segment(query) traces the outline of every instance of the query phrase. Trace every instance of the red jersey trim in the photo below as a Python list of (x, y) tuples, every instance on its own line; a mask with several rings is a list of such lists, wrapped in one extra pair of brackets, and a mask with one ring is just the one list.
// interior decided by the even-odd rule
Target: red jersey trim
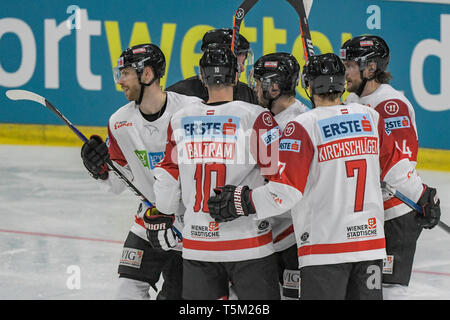
[(276, 243), (284, 239), (294, 232), (294, 229), (292, 223), (291, 225), (276, 237), (273, 242)]
[(372, 250), (381, 249), (385, 248), (385, 238), (380, 238), (382, 239), (377, 239), (361, 241), (351, 242), (345, 243), (323, 244), (319, 244), (299, 247), (297, 252), (299, 257), (307, 255), (318, 254), (334, 254), (354, 252)]
[(238, 250), (254, 248), (266, 245), (272, 241), (272, 232), (267, 233), (256, 237), (244, 239), (231, 240), (223, 241), (206, 241), (194, 240), (183, 238), (183, 248), (187, 249), (196, 250), (215, 251)]
[(399, 205), (403, 203), (402, 201), (396, 198), (392, 198), (385, 201), (384, 202), (384, 210), (386, 210), (394, 207)]

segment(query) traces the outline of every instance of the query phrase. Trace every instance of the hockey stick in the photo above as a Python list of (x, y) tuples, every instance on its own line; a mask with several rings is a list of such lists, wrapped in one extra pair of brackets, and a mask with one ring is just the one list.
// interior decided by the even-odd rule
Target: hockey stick
[(239, 38), (240, 26), (245, 16), (251, 8), (255, 5), (258, 0), (244, 0), (236, 11), (235, 16), (234, 14), (233, 29), (233, 36), (231, 44), (231, 49), (233, 53), (237, 56), (237, 50), (239, 43)]
[[(382, 180), (381, 184), (381, 188), (385, 191), (391, 196), (393, 196), (401, 201), (407, 205), (412, 209), (422, 214), (423, 214), (423, 208), (421, 207), (416, 203), (404, 195), (386, 182)], [(447, 232), (450, 233), (450, 226), (449, 226), (440, 220), (439, 219), (438, 225)]]
[(312, 42), (311, 37), (307, 16), (303, 0), (287, 0), (287, 2), (293, 6), (297, 13), (299, 17), (300, 33), (302, 38), (305, 60), (307, 64), (311, 56), (315, 55), (314, 47)]
[[(25, 90), (7, 90), (6, 95), (9, 99), (17, 101), (18, 100), (25, 100), (37, 102), (47, 108), (59, 117), (63, 121), (67, 124), (72, 131), (84, 142), (88, 141), (87, 137), (78, 130), (58, 109), (45, 98), (33, 92)], [(114, 171), (118, 176), (134, 194), (140, 197), (141, 199), (147, 206), (152, 207), (153, 205), (129, 180), (113, 163), (111, 159), (108, 158), (106, 162), (110, 169)], [(173, 227), (178, 236), (182, 239), (181, 234), (175, 227)]]

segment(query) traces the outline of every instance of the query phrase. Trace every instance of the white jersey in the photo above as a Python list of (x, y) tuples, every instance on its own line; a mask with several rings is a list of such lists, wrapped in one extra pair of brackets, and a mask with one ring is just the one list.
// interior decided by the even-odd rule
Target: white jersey
[[(171, 117), (173, 113), (183, 108), (188, 107), (190, 103), (201, 100), (199, 98), (186, 96), (171, 92), (167, 92), (166, 108), (162, 116), (156, 120), (151, 122), (146, 120), (140, 112), (139, 108), (134, 101), (127, 104), (117, 110), (109, 119), (107, 143), (111, 160), (118, 164), (117, 166), (141, 193), (153, 204), (155, 203), (154, 184), (154, 169), (156, 165), (164, 156), (167, 128)], [(122, 192), (126, 187), (125, 183), (111, 170), (108, 179), (104, 181), (110, 191), (117, 193)], [(142, 216), (143, 212), (135, 217), (135, 221), (131, 228), (131, 232), (148, 242)], [(175, 227), (181, 231), (182, 226), (180, 221), (176, 221)]]
[(167, 146), (164, 159), (155, 170), (156, 207), (163, 212), (171, 211), (176, 198), (181, 194), (183, 203), (186, 208), (184, 219), (183, 240), (183, 258), (193, 260), (217, 262), (240, 261), (264, 257), (274, 253), (270, 223), (266, 220), (258, 221), (248, 215), (234, 221), (218, 223), (210, 216), (207, 202), (216, 186), (233, 185), (248, 185), (251, 189), (264, 184), (264, 177), (277, 172), (277, 160), (271, 162), (271, 149), (277, 150), (273, 154), (278, 155), (278, 141), (282, 132), (270, 112), (259, 106), (240, 101), (233, 101), (220, 104), (209, 105), (199, 102), (174, 114), (169, 125)]
[(385, 131), (384, 121), (375, 110), (359, 104), (350, 104), (316, 108), (299, 116), (285, 127), (280, 144), (280, 156), (279, 174), (271, 177), (269, 183), (252, 191), (252, 199), (258, 219), (262, 219), (291, 209), (298, 249), (299, 266), (331, 264), (380, 259), (385, 258), (384, 219), (383, 201), (380, 186), (380, 180), (388, 182), (414, 201), (418, 200), (423, 190), (421, 180), (414, 172), (409, 162), (397, 149), (391, 135)]
[[(277, 252), (282, 251), (290, 247), (296, 243), (290, 210), (289, 211), (279, 216), (270, 219), (272, 227), (273, 239), (275, 249)], [(287, 108), (281, 112), (275, 115), (274, 117), (281, 129), (284, 130), (285, 126), (299, 115), (309, 110), (309, 108), (298, 100), (295, 98), (295, 102)]]
[[(392, 134), (399, 150), (407, 156), (414, 168), (417, 162), (418, 144), (418, 138), (416, 126), (414, 108), (408, 99), (400, 92), (396, 90), (391, 86), (387, 84), (381, 84), (374, 92), (369, 95), (360, 98), (360, 97), (353, 93), (348, 96), (346, 100), (346, 104), (354, 102), (366, 105), (375, 109), (384, 118), (386, 127)], [(385, 193), (383, 194), (385, 213), (385, 220), (389, 220), (405, 214), (411, 211), (409, 207), (396, 198), (392, 197)]]

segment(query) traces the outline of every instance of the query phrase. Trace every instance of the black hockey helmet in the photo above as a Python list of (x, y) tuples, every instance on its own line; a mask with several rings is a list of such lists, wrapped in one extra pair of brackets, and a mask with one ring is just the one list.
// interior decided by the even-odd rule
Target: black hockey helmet
[[(214, 44), (228, 45), (231, 46), (233, 35), (233, 29), (222, 28), (220, 29), (214, 29), (209, 31), (204, 34), (202, 41), (201, 50), (204, 52), (209, 45)], [(239, 33), (239, 42), (237, 47), (238, 51), (237, 50), (238, 54), (247, 53), (250, 49), (250, 45), (246, 38)]]
[(381, 37), (373, 35), (365, 35), (363, 36), (358, 36), (346, 41), (342, 46), (340, 52), (340, 56), (342, 60), (349, 60), (356, 61), (359, 65), (360, 70), (364, 70), (368, 62), (375, 61), (377, 65), (376, 73), (383, 72), (387, 69), (390, 57), (390, 51), (388, 45)]
[(289, 95), (295, 95), (295, 90), (299, 82), (300, 70), (300, 65), (294, 56), (288, 53), (282, 52), (277, 53), (273, 53), (262, 56), (256, 61), (251, 72), (250, 71), (249, 80), (250, 86), (254, 88), (256, 84), (255, 80), (261, 81), (263, 93), (267, 92), (273, 84), (277, 83), (281, 91), (280, 95), (288, 94)]
[(346, 69), (343, 63), (338, 56), (332, 53), (312, 56), (306, 65), (304, 66), (302, 74), (302, 87), (306, 89), (306, 88), (310, 87), (312, 91), (312, 94), (320, 94), (338, 92), (345, 92), (345, 75)]
[[(139, 105), (142, 101), (143, 95), (145, 87), (153, 84), (157, 80), (164, 76), (166, 67), (165, 56), (159, 47), (153, 44), (141, 44), (129, 48), (122, 52), (121, 56), (119, 57), (117, 66), (114, 70), (114, 79), (117, 84), (121, 76), (121, 70), (128, 67), (135, 68), (141, 88), (139, 99), (135, 101)], [(143, 83), (141, 79), (145, 66), (150, 66), (154, 74), (154, 78), (148, 83)]]
[(238, 70), (238, 65), (236, 56), (233, 53), (230, 47), (226, 45), (210, 44), (205, 50), (200, 60), (200, 70), (202, 81), (207, 84), (234, 84)]
[(163, 53), (159, 47), (153, 44), (141, 44), (129, 48), (122, 52), (121, 56), (119, 57), (117, 66), (115, 76), (116, 83), (120, 77), (120, 70), (125, 69), (123, 68), (131, 67), (135, 69), (137, 73), (139, 78), (143, 71), (146, 66), (150, 66), (154, 73), (156, 79), (162, 78), (165, 74), (166, 64), (165, 57)]

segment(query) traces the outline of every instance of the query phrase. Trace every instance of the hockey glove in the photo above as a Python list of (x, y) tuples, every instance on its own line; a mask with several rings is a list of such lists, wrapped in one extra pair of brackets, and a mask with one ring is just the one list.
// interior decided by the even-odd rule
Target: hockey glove
[(105, 162), (109, 160), (108, 146), (103, 142), (102, 138), (96, 135), (92, 135), (88, 141), (84, 143), (81, 149), (81, 157), (85, 166), (89, 172), (95, 179), (99, 179), (106, 180), (108, 177), (108, 168)]
[(225, 185), (227, 186), (215, 188), (214, 191), (216, 195), (209, 198), (208, 203), (209, 212), (212, 218), (214, 218), (216, 222), (222, 222), (231, 221), (241, 216), (247, 216), (256, 212), (251, 202), (250, 195), (251, 191), (248, 186), (239, 186)]
[(147, 238), (150, 244), (154, 248), (158, 248), (166, 251), (171, 249), (175, 247), (178, 243), (178, 239), (176, 234), (172, 228), (175, 218), (173, 214), (169, 215), (164, 214), (160, 212), (154, 206), (146, 209), (143, 217), (144, 223), (146, 230)]
[(433, 227), (437, 225), (440, 219), (441, 212), (440, 207), (440, 201), (437, 195), (437, 190), (424, 184), (424, 191), (422, 195), (418, 201), (417, 204), (423, 208), (423, 214), (416, 212), (415, 218), (418, 224), (424, 228), (428, 229), (432, 229)]

